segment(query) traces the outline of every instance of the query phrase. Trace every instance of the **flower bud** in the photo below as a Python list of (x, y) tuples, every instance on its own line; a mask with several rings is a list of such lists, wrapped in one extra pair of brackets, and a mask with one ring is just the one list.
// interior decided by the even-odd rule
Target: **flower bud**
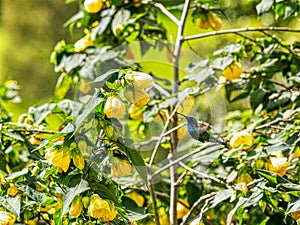
[(142, 89), (149, 87), (152, 85), (153, 80), (151, 76), (147, 74), (142, 72), (130, 71), (125, 75), (125, 79), (129, 81), (133, 82), (133, 85), (135, 88)]
[(70, 216), (74, 217), (78, 217), (81, 213), (83, 209), (83, 205), (81, 199), (82, 199), (81, 196), (77, 196), (77, 198), (76, 196), (74, 200), (73, 200), (71, 205), (69, 211)]
[(103, 1), (101, 0), (85, 0), (84, 5), (84, 9), (89, 13), (96, 13), (100, 11), (102, 9), (103, 5)]
[(104, 108), (104, 112), (107, 117), (110, 118), (114, 117), (115, 118), (120, 118), (124, 115), (126, 110), (125, 107), (124, 103), (121, 100), (114, 96), (110, 97), (109, 96), (105, 104)]
[(81, 198), (84, 208), (88, 208), (90, 202), (90, 198), (87, 196), (83, 196), (85, 197), (82, 197), (82, 200)]
[(80, 39), (74, 43), (74, 51), (76, 52), (80, 52), (84, 50), (88, 47), (93, 45), (93, 41), (92, 40), (89, 36), (90, 35), (86, 35), (86, 36)]
[(73, 158), (73, 163), (77, 168), (83, 170), (81, 169), (85, 169), (84, 168), (85, 163), (84, 158), (81, 152), (79, 151), (77, 151), (74, 155), (73, 153), (72, 160)]
[(199, 28), (204, 29), (208, 29), (210, 28), (210, 24), (209, 24), (207, 15), (201, 15), (200, 17), (196, 18), (196, 24)]

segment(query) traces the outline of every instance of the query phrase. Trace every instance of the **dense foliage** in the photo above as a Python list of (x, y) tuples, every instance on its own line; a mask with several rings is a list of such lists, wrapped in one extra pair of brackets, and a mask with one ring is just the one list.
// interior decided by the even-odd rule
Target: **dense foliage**
[[(296, 38), (283, 39), (288, 32), (292, 38), (299, 30), (281, 25), (293, 20), (299, 11), (299, 1), (262, 1), (255, 5), (258, 16), (268, 13), (274, 15), (276, 27), (252, 27), (229, 29), (222, 29), (228, 10), (212, 0), (185, 1), (177, 4), (150, 1), (92, 0), (67, 1), (79, 5), (79, 11), (66, 23), (74, 33), (82, 33), (82, 38), (74, 43), (59, 42), (50, 56), (55, 72), (59, 74), (53, 99), (47, 103), (31, 107), (15, 121), (11, 121), (11, 114), (5, 110), (5, 101), (19, 101), (18, 92), (20, 87), (13, 80), (0, 85), (0, 156), (0, 224), (192, 224), (296, 224), (300, 216), (300, 179), (299, 174), (300, 140), (299, 136), (300, 110), (300, 44)], [(213, 37), (223, 37), (223, 43), (205, 58), (193, 45), (193, 41)], [(174, 44), (168, 29), (160, 19), (162, 14), (179, 28)], [(184, 35), (187, 22), (193, 22), (197, 28), (193, 35)], [(203, 121), (196, 128), (187, 124), (187, 115)], [(234, 38), (224, 38), (228, 34), (235, 34)]]

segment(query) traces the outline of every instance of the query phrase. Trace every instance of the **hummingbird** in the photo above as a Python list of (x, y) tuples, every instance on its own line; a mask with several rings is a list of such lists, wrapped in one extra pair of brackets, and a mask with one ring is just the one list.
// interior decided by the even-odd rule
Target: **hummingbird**
[(187, 122), (188, 133), (190, 134), (192, 138), (199, 141), (204, 143), (205, 142), (209, 141), (211, 142), (215, 142), (226, 146), (226, 145), (225, 141), (220, 140), (211, 135), (207, 130), (209, 128), (209, 124), (206, 123), (201, 121), (197, 121), (194, 117), (187, 116), (180, 113), (176, 113), (186, 118)]

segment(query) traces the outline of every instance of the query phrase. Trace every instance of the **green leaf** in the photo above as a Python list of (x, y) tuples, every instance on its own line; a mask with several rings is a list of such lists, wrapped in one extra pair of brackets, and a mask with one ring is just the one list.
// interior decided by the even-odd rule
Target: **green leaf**
[(256, 6), (257, 14), (260, 15), (270, 10), (274, 2), (274, 0), (263, 0), (258, 4)]
[(16, 215), (17, 215), (18, 219), (20, 216), (20, 212), (21, 206), (20, 199), (16, 197), (15, 198), (4, 196), (6, 197), (0, 197), (0, 205), (1, 205), (11, 212), (12, 213)]
[(99, 91), (96, 91), (94, 95), (90, 98), (87, 104), (84, 108), (83, 112), (77, 117), (76, 122), (76, 129), (78, 129), (81, 124), (90, 114), (98, 104), (104, 101), (104, 98), (98, 97), (99, 93)]
[(66, 193), (65, 194), (63, 208), (62, 212), (61, 217), (66, 213), (71, 203), (75, 196), (86, 191), (90, 189), (88, 182), (82, 179), (79, 184), (72, 188), (67, 189)]
[(72, 84), (73, 79), (72, 78), (72, 77), (65, 73), (64, 73), (58, 78), (54, 94), (57, 99), (61, 100), (65, 97), (69, 90)]
[(35, 190), (27, 185), (19, 183), (16, 183), (17, 188), (27, 194), (27, 196), (33, 200), (38, 203), (41, 203), (45, 201), (46, 199), (46, 195), (43, 193), (41, 193)]
[(217, 193), (214, 198), (212, 202), (212, 206), (211, 204), (210, 208), (213, 208), (219, 204), (219, 203), (224, 201), (229, 198), (233, 195), (234, 195), (234, 191), (231, 189), (224, 189), (226, 190), (222, 190)]
[(254, 110), (262, 103), (264, 103), (264, 101), (263, 101), (267, 93), (265, 92), (261, 89), (258, 89), (254, 91), (250, 96), (250, 104), (253, 110)]
[(211, 66), (216, 69), (223, 70), (224, 70), (225, 67), (229, 65), (234, 61), (233, 56), (229, 55), (231, 56), (221, 57), (215, 59), (211, 62)]
[(149, 214), (147, 213), (145, 208), (138, 207), (138, 206), (132, 199), (125, 196), (123, 196), (122, 199), (122, 206), (125, 208), (126, 212), (127, 215), (130, 220), (138, 221), (139, 220), (145, 219)]
[(11, 173), (5, 177), (7, 180), (13, 180), (21, 176), (23, 176), (27, 174), (28, 174), (29, 170), (26, 168), (23, 169), (23, 170)]
[(145, 163), (139, 152), (133, 147), (128, 147), (133, 145), (127, 141), (129, 140), (126, 140), (127, 144), (126, 142), (124, 146), (123, 144), (119, 142), (117, 143), (121, 151), (125, 152), (125, 153), (129, 158), (132, 163), (141, 177), (144, 181), (147, 181), (147, 171)]
[(243, 198), (240, 198), (235, 206), (229, 213), (227, 216), (226, 225), (231, 225), (232, 219), (235, 213), (239, 207), (245, 203), (247, 199)]
[(121, 27), (122, 27), (127, 24), (129, 20), (131, 15), (130, 11), (123, 8), (122, 9), (118, 11), (115, 15), (113, 21), (112, 19), (112, 23), (111, 27), (113, 32), (116, 37), (117, 35), (117, 30)]
[(56, 106), (56, 104), (54, 103), (48, 103), (50, 104), (45, 104), (38, 107), (30, 107), (28, 111), (29, 111), (29, 114), (32, 114), (34, 119), (34, 123), (35, 125), (39, 125), (52, 111)]

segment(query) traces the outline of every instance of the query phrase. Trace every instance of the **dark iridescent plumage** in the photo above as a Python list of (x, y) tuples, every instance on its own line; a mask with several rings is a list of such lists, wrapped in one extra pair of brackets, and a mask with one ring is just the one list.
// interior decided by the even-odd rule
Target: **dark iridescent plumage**
[(207, 130), (209, 126), (207, 124), (201, 123), (194, 118), (192, 117), (186, 116), (182, 114), (178, 113), (179, 114), (185, 117), (187, 121), (187, 125), (189, 134), (196, 140), (200, 141), (201, 142), (208, 142), (206, 141), (214, 142), (225, 145), (225, 143), (226, 142), (219, 140), (208, 133)]

